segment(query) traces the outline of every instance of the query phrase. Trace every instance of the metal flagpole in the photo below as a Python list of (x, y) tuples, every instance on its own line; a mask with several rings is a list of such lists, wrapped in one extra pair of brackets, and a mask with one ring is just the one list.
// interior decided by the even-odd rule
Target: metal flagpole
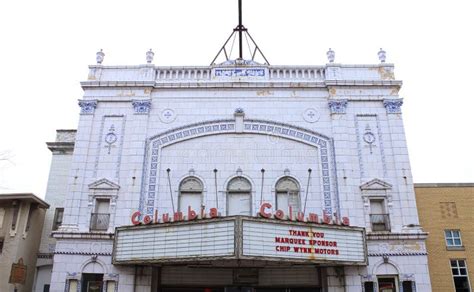
[(168, 179), (169, 188), (171, 200), (173, 212), (174, 214), (175, 212), (174, 200), (173, 197), (172, 190), (170, 178), (170, 171), (171, 171), (169, 167), (166, 171), (167, 171), (167, 175)]
[(216, 169), (214, 169), (213, 172), (214, 172), (215, 186), (215, 194), (216, 202), (216, 206), (217, 210), (219, 208), (218, 205), (218, 196), (217, 181), (217, 174), (218, 170)]
[(308, 170), (308, 178), (306, 191), (305, 198), (303, 214), (307, 214), (305, 213), (306, 209), (307, 201), (309, 189), (310, 182), (312, 169), (310, 167)]

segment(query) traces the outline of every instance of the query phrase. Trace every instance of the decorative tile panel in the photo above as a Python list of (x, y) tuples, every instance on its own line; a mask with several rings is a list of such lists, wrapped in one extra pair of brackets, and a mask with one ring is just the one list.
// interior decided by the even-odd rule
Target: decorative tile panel
[(261, 68), (227, 68), (225, 69), (215, 69), (214, 72), (214, 76), (222, 78), (223, 77), (227, 77), (231, 78), (236, 77), (265, 77), (266, 74), (265, 69)]
[(399, 99), (396, 99), (390, 100), (387, 99), (383, 101), (384, 107), (385, 107), (388, 114), (397, 114), (401, 113), (401, 107), (403, 104), (403, 100)]
[(133, 99), (132, 104), (134, 108), (134, 113), (137, 114), (148, 114), (150, 110), (151, 106), (151, 101), (149, 100), (134, 100)]
[(330, 110), (331, 114), (345, 114), (348, 102), (347, 100), (330, 100), (328, 103)]
[(80, 106), (82, 115), (93, 115), (97, 106), (98, 103), (97, 100), (79, 100), (78, 105)]
[[(102, 117), (101, 128), (97, 144), (97, 151), (95, 161), (93, 174), (95, 178), (107, 178), (118, 182), (122, 156), (121, 154), (123, 146), (125, 129), (125, 116), (121, 115), (111, 115)], [(110, 167), (110, 165), (115, 165), (115, 167)]]
[[(218, 121), (210, 121), (179, 128), (160, 134), (149, 139), (148, 144), (146, 164), (149, 170), (143, 171), (148, 177), (143, 180), (146, 185), (142, 188), (142, 192), (140, 202), (140, 210), (147, 214), (153, 215), (157, 193), (156, 192), (157, 169), (159, 161), (160, 153), (162, 147), (188, 139), (202, 136), (229, 133), (235, 133), (235, 120), (222, 120)], [(332, 214), (332, 193), (336, 194), (336, 190), (333, 190), (332, 181), (331, 173), (335, 176), (335, 158), (328, 156), (334, 152), (333, 148), (333, 141), (329, 138), (309, 130), (304, 129), (285, 124), (259, 120), (244, 120), (244, 133), (253, 133), (276, 136), (302, 142), (314, 146), (319, 150), (321, 161), (321, 175), (324, 209), (326, 213)]]

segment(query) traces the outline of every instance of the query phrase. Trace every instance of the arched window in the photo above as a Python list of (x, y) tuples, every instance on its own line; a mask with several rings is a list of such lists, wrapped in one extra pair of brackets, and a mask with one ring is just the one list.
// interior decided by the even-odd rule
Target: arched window
[(249, 181), (245, 178), (241, 177), (236, 177), (231, 180), (228, 184), (227, 189), (227, 216), (236, 215), (244, 215), (251, 216), (251, 185)]
[(198, 178), (194, 177), (188, 177), (183, 180), (180, 185), (179, 190), (179, 200), (178, 207), (179, 211), (183, 212), (183, 213), (187, 212), (189, 206), (198, 214), (200, 213), (202, 202), (203, 188), (203, 184)]
[(283, 177), (277, 182), (276, 187), (276, 201), (277, 209), (283, 210), (284, 212), (288, 212), (290, 205), (292, 208), (292, 212), (294, 216), (300, 211), (300, 188), (298, 182), (294, 179), (290, 177)]

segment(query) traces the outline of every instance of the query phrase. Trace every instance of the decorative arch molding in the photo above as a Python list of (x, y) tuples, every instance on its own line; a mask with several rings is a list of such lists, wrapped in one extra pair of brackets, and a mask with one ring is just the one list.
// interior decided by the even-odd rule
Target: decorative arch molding
[(108, 272), (107, 266), (102, 260), (98, 259), (98, 257), (97, 255), (93, 255), (91, 258), (83, 262), (80, 268), (81, 273), (84, 273), (89, 266), (92, 265), (92, 266), (97, 265), (101, 269), (103, 274), (107, 274)]
[[(385, 259), (380, 260), (373, 265), (372, 270), (372, 275), (377, 275), (378, 271), (385, 265), (391, 266), (392, 267), (397, 271), (397, 275), (401, 274), (402, 272), (402, 271), (398, 265), (398, 264), (391, 260), (388, 257)], [(380, 274), (383, 275), (385, 274)]]
[(332, 197), (338, 214), (340, 213), (337, 185), (334, 146), (333, 139), (311, 130), (284, 123), (266, 120), (252, 119), (244, 119), (243, 123), (237, 119), (224, 119), (220, 120), (214, 120), (191, 124), (169, 130), (151, 137), (146, 142), (145, 168), (143, 174), (143, 182), (139, 207), (141, 212), (145, 214), (153, 215), (155, 207), (157, 192), (159, 161), (162, 148), (184, 141), (206, 136), (238, 133), (243, 134), (251, 134), (268, 135), (291, 140), (309, 145), (318, 149), (320, 160), (321, 177), (323, 197), (324, 211), (329, 214), (333, 214), (333, 206)]

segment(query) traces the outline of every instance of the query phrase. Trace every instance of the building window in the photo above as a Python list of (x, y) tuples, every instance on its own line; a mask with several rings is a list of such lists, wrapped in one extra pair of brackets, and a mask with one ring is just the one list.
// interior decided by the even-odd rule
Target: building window
[(276, 185), (276, 208), (286, 212), (289, 211), (289, 207), (293, 208), (292, 209), (293, 217), (300, 211), (300, 188), (298, 182), (294, 179), (290, 177), (284, 177), (279, 180)]
[(468, 277), (467, 268), (465, 260), (457, 259), (453, 260), (450, 260), (453, 278), (456, 292), (470, 292), (470, 286)]
[(66, 291), (69, 292), (77, 292), (78, 290), (78, 280), (74, 279), (71, 279), (67, 281)]
[(64, 212), (64, 208), (56, 208), (55, 211), (53, 222), (52, 231), (58, 230), (58, 229), (62, 224)]
[(251, 212), (251, 190), (252, 190), (250, 182), (246, 178), (240, 177), (236, 177), (231, 180), (228, 184), (227, 189), (227, 216), (236, 215), (243, 215), (250, 216)]
[(114, 281), (107, 281), (106, 290), (106, 292), (115, 292), (116, 290), (116, 282)]
[(461, 235), (459, 230), (445, 230), (445, 238), (447, 247), (462, 247)]
[(179, 189), (179, 198), (178, 207), (179, 211), (183, 212), (187, 212), (189, 206), (199, 214), (201, 209), (202, 201), (203, 189), (203, 185), (201, 181), (195, 177), (188, 177), (181, 182)]
[(382, 199), (371, 199), (370, 202), (370, 219), (371, 227), (372, 231), (390, 231), (390, 225), (389, 214), (386, 212), (385, 207), (385, 201)]
[(366, 282), (364, 282), (364, 288), (363, 292), (374, 292), (374, 288), (375, 288), (374, 282), (370, 281)]
[(0, 238), (0, 254), (4, 253), (3, 252), (4, 242), (4, 238)]
[(109, 222), (110, 216), (109, 210), (110, 200), (108, 199), (97, 199), (96, 201), (95, 212), (91, 214), (91, 219), (90, 230), (93, 231), (107, 231), (109, 226)]
[(404, 281), (402, 282), (403, 292), (415, 292), (416, 290), (415, 286), (415, 282), (413, 281)]

